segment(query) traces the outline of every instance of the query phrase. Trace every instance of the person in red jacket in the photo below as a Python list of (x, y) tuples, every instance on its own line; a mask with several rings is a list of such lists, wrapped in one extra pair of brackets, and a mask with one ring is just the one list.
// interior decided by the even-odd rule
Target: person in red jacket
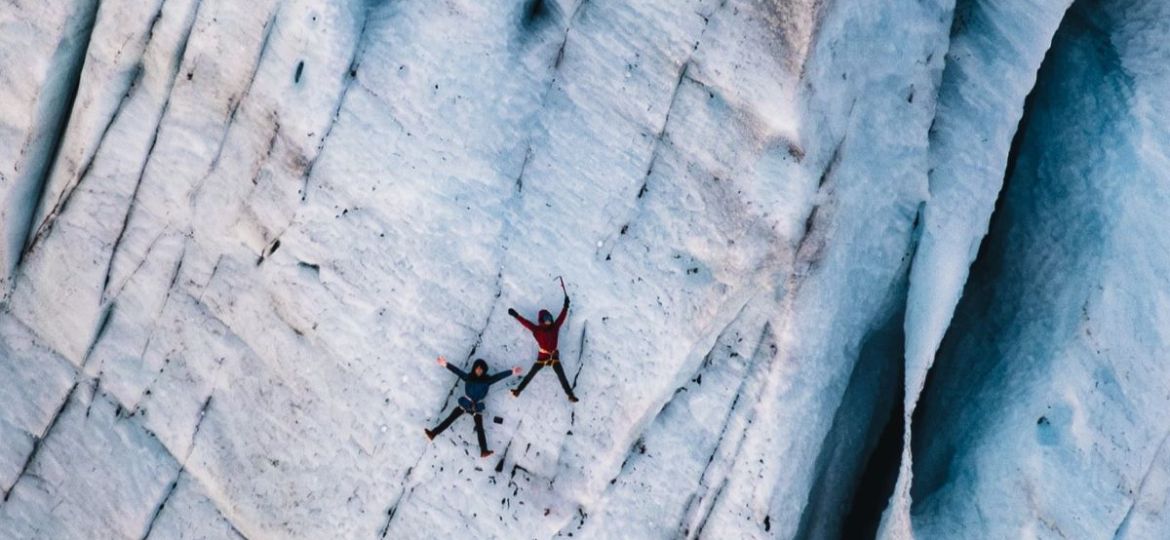
[(513, 396), (518, 397), (523, 391), (538, 371), (547, 366), (552, 366), (569, 401), (574, 403), (578, 401), (571, 388), (560, 362), (559, 352), (557, 348), (560, 327), (566, 318), (570, 302), (566, 294), (562, 310), (555, 320), (550, 312), (543, 309), (538, 312), (538, 323), (534, 323), (524, 318), (514, 309), (509, 309), (508, 314), (517, 319), (518, 322), (531, 332), (537, 343), (539, 351), (535, 362), (533, 366), (515, 389), (511, 390)]

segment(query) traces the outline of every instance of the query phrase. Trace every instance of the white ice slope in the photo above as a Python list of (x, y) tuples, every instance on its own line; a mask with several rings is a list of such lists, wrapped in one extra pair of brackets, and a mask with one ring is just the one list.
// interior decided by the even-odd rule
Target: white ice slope
[[(1166, 374), (1169, 240), (1162, 212), (1167, 196), (1168, 7), (1160, 0), (1053, 2), (985, 0), (787, 1), (707, 0), (258, 0), (16, 1), (0, 6), (0, 285), (0, 538), (424, 538), (458, 536), (518, 538), (853, 537), (888, 537), (1161, 537), (1170, 489)], [(420, 431), (447, 414), (462, 388), (432, 360), (441, 353), (460, 365), (482, 355), (497, 369), (531, 363), (535, 347), (506, 311), (558, 307), (562, 275), (574, 302), (560, 348), (580, 403), (565, 402), (552, 374), (542, 372), (518, 401), (497, 387), (488, 400), (491, 459), (480, 460), (468, 418), (429, 444)]]

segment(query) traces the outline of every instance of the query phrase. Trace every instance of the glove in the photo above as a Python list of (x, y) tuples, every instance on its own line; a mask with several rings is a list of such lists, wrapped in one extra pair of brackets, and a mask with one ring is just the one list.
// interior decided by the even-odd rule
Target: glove
[(569, 307), (570, 303), (570, 300), (568, 296), (566, 296), (564, 301), (564, 305), (566, 308)]
[(518, 316), (518, 312), (514, 309), (513, 308), (509, 308), (507, 312), (509, 316), (516, 317)]

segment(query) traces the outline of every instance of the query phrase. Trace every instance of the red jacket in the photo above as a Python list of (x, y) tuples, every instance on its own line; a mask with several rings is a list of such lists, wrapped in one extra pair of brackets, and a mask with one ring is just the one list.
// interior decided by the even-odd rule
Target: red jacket
[[(509, 314), (516, 318), (520, 323), (531, 332), (539, 347), (538, 359), (547, 360), (557, 351), (559, 330), (566, 318), (569, 306), (569, 300), (567, 296), (562, 310), (553, 323), (548, 325), (542, 325), (531, 322), (520, 315), (513, 310), (509, 310)], [(538, 320), (546, 317), (551, 317), (551, 313), (542, 309), (538, 315)]]

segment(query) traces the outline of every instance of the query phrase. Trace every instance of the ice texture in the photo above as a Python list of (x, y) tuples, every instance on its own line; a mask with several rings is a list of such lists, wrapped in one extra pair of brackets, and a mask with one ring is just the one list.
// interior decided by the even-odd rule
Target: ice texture
[[(1170, 9), (1162, 0), (953, 0), (763, 1), (735, 0), (147, 0), (125, 2), (14, 0), (0, 12), (0, 538), (698, 538), (1155, 537), (1168, 535), (1167, 354), (1170, 235), (1166, 223)], [(559, 309), (562, 276), (572, 301), (559, 352), (579, 402), (570, 405), (548, 369), (516, 400), (498, 383), (487, 400), (489, 459), (480, 458), (469, 417), (429, 443), (421, 431), (447, 415), (463, 389), (435, 356), (464, 367), (481, 356), (496, 370), (530, 366), (537, 349), (507, 310)]]
[(903, 456), (888, 526), (895, 536), (909, 536), (910, 487), (912, 482), (912, 419), (927, 376), (968, 277), (968, 268), (974, 260), (1003, 183), (1011, 142), (1023, 112), (1024, 101), (1036, 79), (1036, 73), (1070, 0), (1037, 2), (1009, 0), (957, 0), (953, 14), (945, 67), (939, 89), (937, 110), (930, 130), (929, 203), (924, 206), (920, 239), (910, 273), (910, 287), (906, 301), (905, 330), (905, 376)]
[[(1167, 146), (1170, 137), (1164, 119), (1170, 49), (1161, 38), (1170, 26), (1170, 8), (1163, 2), (1095, 2), (1074, 4), (1057, 33), (1030, 102), (997, 211), (937, 359), (914, 431), (913, 522), (921, 537), (1122, 537), (1127, 524), (1150, 519), (1149, 498), (1164, 496), (1162, 447), (1170, 428), (1164, 411), (1170, 396), (1165, 359), (1170, 350), (1170, 299), (1166, 269), (1170, 263), (1170, 233), (1163, 209), (1170, 195)], [(1164, 524), (1142, 523), (1148, 533), (1130, 537), (1160, 538), (1170, 533)]]

